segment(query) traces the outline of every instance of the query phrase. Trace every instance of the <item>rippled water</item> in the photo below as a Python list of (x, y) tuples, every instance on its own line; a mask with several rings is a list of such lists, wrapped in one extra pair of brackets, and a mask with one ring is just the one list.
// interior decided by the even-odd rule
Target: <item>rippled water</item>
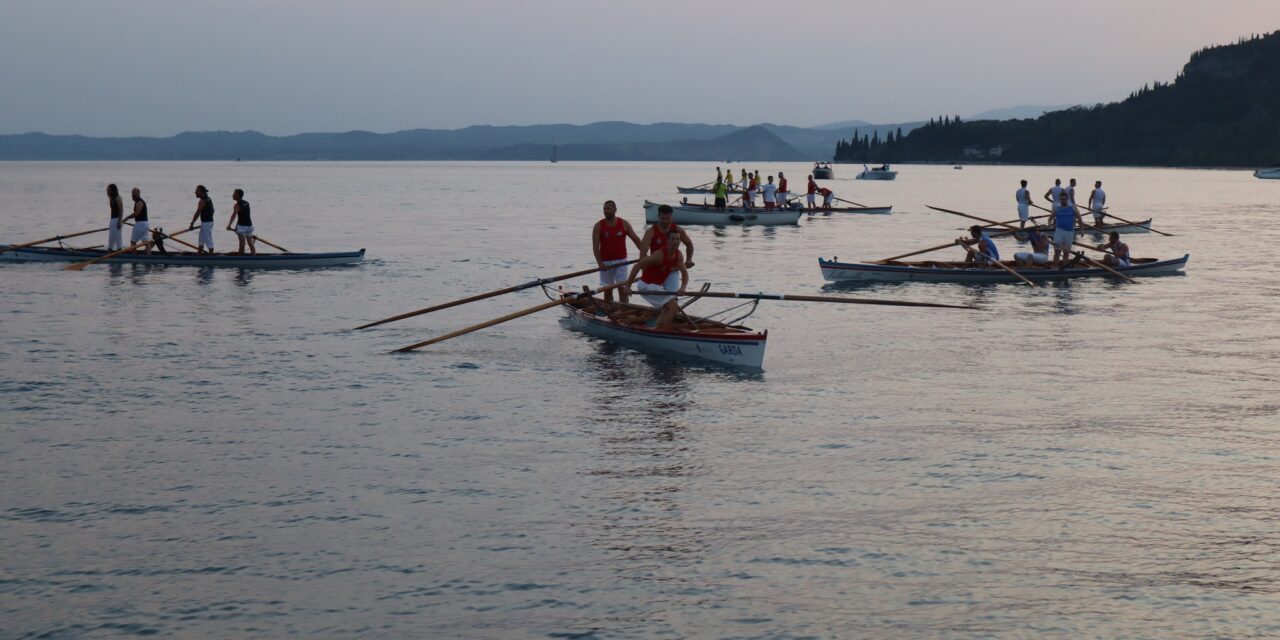
[[(369, 249), (369, 262), (356, 268), (264, 272), (114, 265), (67, 273), (50, 264), (0, 264), (0, 636), (65, 638), (152, 634), (212, 638), (303, 636), (346, 637), (1256, 637), (1280, 635), (1280, 418), (1280, 333), (1273, 322), (1280, 282), (1268, 259), (1279, 241), (1280, 187), (1242, 172), (1091, 168), (902, 166), (898, 182), (853, 182), (854, 167), (838, 166), (837, 196), (896, 207), (893, 216), (818, 216), (791, 228), (694, 228), (695, 280), (726, 290), (840, 294), (980, 305), (982, 312), (765, 302), (748, 324), (771, 332), (764, 373), (741, 373), (643, 354), (565, 329), (552, 310), (403, 356), (387, 350), (544, 301), (532, 290), (358, 333), (343, 330), (375, 318), (590, 265), (589, 231), (607, 197), (638, 225), (643, 198), (673, 200), (674, 185), (705, 182), (713, 168), (702, 164), (0, 163), (0, 241), (13, 242), (91, 227), (106, 217), (105, 182), (142, 186), (154, 218), (172, 230), (190, 219), (196, 182), (210, 186), (222, 222), (233, 187), (245, 188), (261, 235), (294, 251)], [(1178, 235), (1127, 236), (1137, 256), (1192, 255), (1186, 275), (1131, 284), (1085, 280), (1036, 292), (1025, 287), (914, 283), (851, 288), (823, 284), (816, 258), (874, 259), (954, 239), (967, 221), (927, 210), (926, 203), (1009, 219), (1019, 177), (1038, 188), (1071, 177), (1104, 180), (1115, 212)], [(807, 165), (759, 166), (801, 180)], [(690, 309), (705, 314), (728, 305), (708, 299)]]

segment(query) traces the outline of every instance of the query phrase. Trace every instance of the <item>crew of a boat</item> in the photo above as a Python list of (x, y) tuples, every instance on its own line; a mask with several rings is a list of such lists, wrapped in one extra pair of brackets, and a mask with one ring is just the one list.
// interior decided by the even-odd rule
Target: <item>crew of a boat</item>
[[(128, 216), (124, 215), (124, 204), (116, 184), (107, 184), (106, 191), (109, 202), (110, 216), (106, 249), (110, 252), (127, 249), (122, 241), (124, 224), (132, 226), (129, 250), (143, 250), (148, 254), (167, 237), (160, 228), (152, 230), (147, 203), (142, 197), (140, 186), (131, 189), (132, 208)], [(251, 255), (256, 254), (256, 242), (250, 204), (244, 197), (244, 191), (237, 187), (230, 196), (233, 202), (226, 230), (235, 232), (238, 242), (238, 255), (244, 255), (247, 246)], [(196, 248), (199, 254), (215, 254), (214, 227), (215, 206), (205, 185), (196, 185), (194, 192), (197, 202), (188, 230), (194, 230), (198, 221), (200, 227), (199, 238)]]

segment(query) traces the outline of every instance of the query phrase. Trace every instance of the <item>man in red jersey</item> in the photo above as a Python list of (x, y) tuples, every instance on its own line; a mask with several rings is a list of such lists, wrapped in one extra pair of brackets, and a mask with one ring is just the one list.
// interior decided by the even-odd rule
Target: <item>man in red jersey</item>
[[(640, 239), (628, 222), (616, 216), (617, 207), (613, 200), (606, 200), (603, 205), (604, 218), (595, 224), (592, 233), (593, 252), (598, 265), (602, 269), (599, 273), (600, 287), (626, 283), (627, 242), (628, 238), (640, 249)], [(629, 299), (629, 290), (625, 286), (617, 288), (620, 302), (627, 303)], [(613, 302), (613, 289), (605, 291), (605, 301)]]
[(778, 183), (776, 201), (779, 209), (786, 209), (790, 208), (789, 204), (787, 200), (789, 196), (788, 182), (783, 172), (778, 172)]
[(811, 210), (815, 209), (815, 194), (817, 193), (818, 187), (814, 179), (813, 175), (809, 175), (808, 180), (806, 200), (807, 200), (807, 208)]
[(651, 253), (659, 253), (668, 244), (670, 236), (674, 234), (685, 247), (685, 268), (691, 268), (695, 265), (693, 261), (694, 247), (692, 241), (684, 230), (672, 222), (673, 210), (669, 205), (661, 205), (658, 209), (658, 222), (648, 228), (640, 244), (640, 259)]
[(651, 253), (633, 266), (627, 281), (636, 284), (636, 292), (650, 304), (661, 309), (655, 323), (656, 329), (669, 329), (673, 327), (675, 315), (678, 311), (677, 300), (675, 296), (663, 294), (672, 293), (683, 295), (687, 289), (689, 278), (684, 259), (679, 250), (679, 245), (675, 243), (667, 243), (662, 250)]

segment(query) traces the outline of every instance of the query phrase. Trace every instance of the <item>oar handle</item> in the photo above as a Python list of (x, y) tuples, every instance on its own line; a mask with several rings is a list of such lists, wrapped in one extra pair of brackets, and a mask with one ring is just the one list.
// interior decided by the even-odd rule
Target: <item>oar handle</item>
[(492, 326), (535, 313), (539, 311), (559, 306), (578, 299), (624, 286), (628, 283), (620, 283), (599, 288), (594, 291), (588, 290), (581, 293), (570, 293), (561, 298), (527, 309), (502, 316), (494, 319), (421, 342), (394, 350), (392, 353), (405, 353)]
[(598, 272), (605, 269), (634, 264), (638, 259), (615, 265), (593, 268), (546, 278), (542, 278), (521, 284), (448, 302), (387, 318), (356, 327), (355, 330), (364, 329), (421, 315), (505, 294), (523, 290), (538, 286)]

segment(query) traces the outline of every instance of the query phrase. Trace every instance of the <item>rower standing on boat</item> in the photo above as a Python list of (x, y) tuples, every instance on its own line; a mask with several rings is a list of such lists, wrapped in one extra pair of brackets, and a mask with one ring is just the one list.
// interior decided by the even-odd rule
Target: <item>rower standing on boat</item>
[(740, 188), (741, 192), (741, 196), (744, 206), (746, 206), (746, 199), (750, 182), (748, 174), (744, 167), (741, 171)]
[(1017, 190), (1015, 197), (1017, 204), (1018, 215), (1020, 223), (1020, 227), (1024, 227), (1028, 221), (1030, 216), (1029, 212), (1031, 204), (1031, 199), (1027, 187), (1028, 181), (1024, 179), (1020, 181), (1021, 188)]
[(119, 194), (117, 185), (113, 183), (107, 186), (106, 191), (109, 201), (110, 217), (108, 232), (107, 252), (123, 249), (122, 234), (123, 202)]
[(213, 236), (214, 206), (206, 188), (202, 185), (197, 185), (194, 194), (199, 201), (188, 229), (193, 229), (198, 218), (200, 225), (200, 230), (197, 250), (199, 254), (210, 253), (215, 253)]
[(975, 253), (967, 252), (966, 263), (981, 262), (993, 262), (999, 260), (999, 252), (993, 240), (986, 234), (984, 229), (978, 225), (974, 225), (969, 228), (971, 239), (958, 238), (957, 242), (966, 247), (974, 247)]
[(1075, 208), (1068, 203), (1068, 194), (1062, 190), (1059, 195), (1059, 204), (1054, 210), (1054, 221), (1055, 225), (1053, 238), (1054, 256), (1057, 268), (1061, 269), (1065, 267), (1065, 259), (1071, 256), (1072, 248), (1075, 238), (1075, 226), (1078, 221), (1083, 227), (1083, 222)]
[(1095, 222), (1095, 225), (1101, 225), (1105, 217), (1104, 209), (1106, 200), (1106, 194), (1102, 187), (1102, 181), (1096, 181), (1095, 186), (1090, 195), (1089, 200), (1089, 207), (1092, 211)]
[(1014, 255), (1015, 263), (1018, 268), (1024, 268), (1047, 265), (1049, 260), (1048, 252), (1049, 240), (1034, 224), (1027, 232), (1028, 240), (1032, 250), (1028, 252), (1019, 252)]
[(779, 208), (788, 208), (788, 201), (789, 193), (788, 184), (783, 172), (778, 172), (778, 185), (776, 199)]
[(829, 210), (832, 208), (832, 204), (834, 197), (834, 193), (831, 189), (824, 187), (817, 190), (823, 197), (823, 210)]
[(1066, 190), (1068, 195), (1069, 203), (1074, 209), (1078, 209), (1078, 205), (1076, 201), (1075, 193), (1076, 183), (1076, 179), (1073, 178), (1069, 180), (1069, 185)]
[(727, 199), (727, 187), (721, 179), (717, 179), (713, 192), (715, 197), (715, 207), (717, 211), (723, 211), (726, 209)]
[(1112, 231), (1109, 235), (1109, 241), (1105, 244), (1098, 246), (1099, 251), (1107, 251), (1111, 252), (1104, 256), (1103, 261), (1106, 265), (1115, 268), (1127, 267), (1131, 266), (1131, 257), (1130, 250), (1127, 244), (1120, 241), (1120, 237), (1118, 232)]
[(766, 211), (771, 211), (775, 209), (776, 188), (777, 188), (774, 182), (774, 177), (771, 175), (767, 177), (767, 181), (764, 185), (763, 190), (763, 196), (764, 206)]
[(758, 170), (755, 174), (750, 174), (749, 179), (746, 198), (746, 208), (754, 208), (755, 200), (759, 186), (758, 181)]
[(817, 185), (812, 174), (811, 173), (808, 177), (807, 193), (806, 198), (808, 210), (812, 210), (816, 208), (815, 201), (815, 195), (818, 189)]
[(1044, 199), (1050, 202), (1052, 206), (1056, 207), (1059, 202), (1060, 196), (1064, 191), (1061, 185), (1061, 179), (1055, 179), (1054, 186), (1049, 189), (1044, 195)]
[[(606, 200), (603, 205), (603, 218), (594, 225), (592, 234), (593, 252), (599, 268), (599, 282), (602, 287), (626, 282), (628, 275), (625, 263), (627, 263), (627, 240), (630, 239), (640, 249), (640, 239), (628, 222), (616, 216), (617, 207), (613, 200)], [(629, 292), (625, 286), (618, 288), (620, 302), (625, 303), (629, 301)], [(604, 292), (605, 300), (609, 302), (613, 301), (613, 289)], [(717, 187), (723, 189), (723, 182), (717, 182)]]
[[(134, 203), (133, 213), (121, 220), (121, 224), (133, 219), (134, 223), (131, 235), (130, 246), (146, 241), (150, 233), (147, 204), (140, 194), (140, 188), (134, 187), (131, 192), (131, 198)], [(151, 249), (148, 245), (146, 253), (151, 254)]]
[(684, 253), (686, 259), (685, 268), (693, 268), (694, 245), (685, 230), (672, 222), (673, 210), (670, 206), (665, 204), (658, 207), (658, 222), (648, 228), (640, 243), (640, 258), (642, 259), (651, 253), (660, 253), (668, 244), (672, 243), (671, 235), (675, 234), (680, 242), (686, 249)]
[(655, 295), (655, 293), (683, 295), (688, 285), (689, 277), (685, 261), (676, 243), (668, 243), (662, 249), (647, 256), (633, 265), (627, 281), (629, 285), (634, 283), (636, 292), (649, 304), (661, 310), (655, 322), (655, 329), (671, 329), (674, 325), (674, 318), (678, 310), (676, 297), (669, 295)]
[(243, 255), (247, 241), (251, 255), (256, 255), (254, 232), (251, 215), (250, 203), (243, 199), (244, 193), (242, 189), (236, 188), (233, 193), (233, 199), (236, 203), (228, 223), (227, 230), (233, 230), (237, 234), (238, 244), (238, 254)]

